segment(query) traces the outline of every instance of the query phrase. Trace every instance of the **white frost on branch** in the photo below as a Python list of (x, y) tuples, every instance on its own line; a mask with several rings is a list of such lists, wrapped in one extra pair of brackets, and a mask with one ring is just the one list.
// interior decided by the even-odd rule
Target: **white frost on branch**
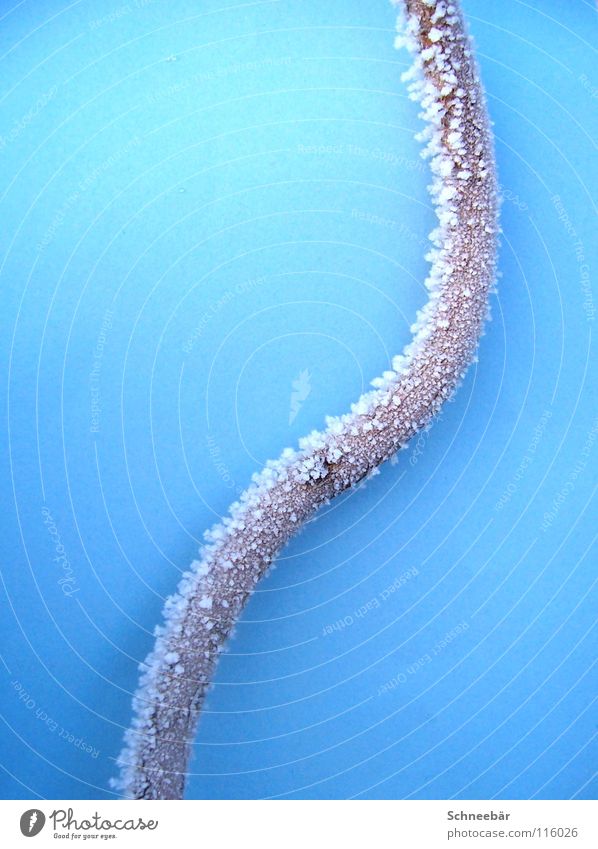
[(497, 197), (493, 146), (482, 88), (458, 4), (439, 0), (404, 0), (396, 46), (409, 49), (414, 62), (403, 78), (409, 85), (410, 97), (420, 103), (426, 127), (419, 135), (433, 176), (430, 191), (439, 223), (430, 235), (428, 302), (417, 314), (411, 343), (346, 415), (326, 419), (326, 430), (313, 432), (301, 440), (298, 449), (286, 449), (278, 460), (268, 462), (221, 522), (205, 534), (206, 543), (198, 559), (182, 577), (176, 593), (165, 602), (164, 623), (155, 629), (155, 648), (140, 667), (141, 679), (133, 703), (134, 719), (118, 762), (122, 774), (112, 785), (132, 799), (175, 799), (183, 796), (187, 762), (199, 712), (219, 654), (251, 592), (286, 542), (321, 505), (371, 474), (430, 421), (459, 384), (475, 353), (488, 308), (488, 295), (494, 283), (497, 234)]

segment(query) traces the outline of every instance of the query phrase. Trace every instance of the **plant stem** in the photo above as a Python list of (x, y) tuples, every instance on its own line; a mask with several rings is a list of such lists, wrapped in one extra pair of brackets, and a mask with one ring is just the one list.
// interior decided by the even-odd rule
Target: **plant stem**
[(206, 534), (207, 543), (165, 606), (164, 624), (156, 629), (156, 645), (148, 657), (134, 702), (134, 720), (119, 760), (122, 775), (113, 785), (135, 799), (180, 799), (183, 795), (186, 770), (199, 712), (220, 652), (253, 589), (285, 543), (320, 506), (372, 473), (429, 422), (459, 383), (476, 350), (488, 308), (488, 296), (495, 279), (497, 224), (496, 180), (492, 138), (484, 98), (470, 44), (457, 2), (404, 0), (397, 46), (406, 46), (413, 56), (413, 65), (406, 75), (411, 97), (419, 101), (427, 127), (420, 135), (434, 176), (430, 190), (439, 222), (431, 235), (430, 272), (426, 282), (430, 300), (418, 314), (411, 343), (347, 415), (326, 419), (326, 429), (302, 439), (297, 450), (287, 449), (278, 460), (267, 463), (222, 522)]

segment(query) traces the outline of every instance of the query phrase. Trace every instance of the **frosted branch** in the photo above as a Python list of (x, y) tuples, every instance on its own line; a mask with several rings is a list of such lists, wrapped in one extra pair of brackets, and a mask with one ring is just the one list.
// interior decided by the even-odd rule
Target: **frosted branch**
[(133, 704), (134, 718), (119, 759), (121, 775), (113, 784), (129, 797), (140, 799), (182, 799), (190, 745), (193, 741), (199, 712), (219, 655), (249, 596), (284, 544), (319, 507), (365, 478), (427, 425), (456, 387), (474, 357), (488, 307), (488, 294), (494, 282), (497, 233), (496, 181), (492, 139), (483, 93), (460, 10), (455, 2), (436, 0), (404, 0), (396, 46), (408, 48), (414, 60), (405, 77), (411, 97), (420, 103), (426, 127), (420, 135), (433, 177), (430, 191), (439, 223), (430, 235), (428, 302), (417, 315), (411, 343), (345, 416), (326, 419), (326, 429), (301, 439), (298, 449), (286, 449), (278, 460), (267, 463), (222, 522), (206, 533), (206, 544), (164, 607), (164, 623), (156, 629), (156, 646), (141, 667), (143, 672)]

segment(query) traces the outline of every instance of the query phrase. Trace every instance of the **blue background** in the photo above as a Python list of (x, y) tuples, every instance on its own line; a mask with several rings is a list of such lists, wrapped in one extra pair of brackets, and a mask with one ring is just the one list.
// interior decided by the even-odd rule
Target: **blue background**
[[(95, 2), (1, 3), (0, 255), (2, 394), (2, 795), (9, 798), (114, 798), (108, 784), (130, 715), (131, 695), (164, 601), (197, 551), (203, 530), (223, 514), (256, 469), (333, 413), (343, 413), (409, 339), (409, 327), (424, 298), (426, 237), (435, 222), (425, 187), (430, 179), (413, 138), (421, 123), (400, 79), (409, 57), (393, 48), (395, 10), (385, 2), (290, 0), (251, 3), (130, 0)], [(503, 196), (499, 291), (475, 367), (433, 428), (366, 486), (332, 504), (293, 541), (249, 604), (221, 664), (198, 731), (188, 790), (189, 797), (442, 798), (596, 798), (596, 554), (591, 506), (598, 420), (592, 399), (594, 302), (587, 278), (596, 263), (592, 198), (598, 81), (591, 46), (598, 36), (591, 2), (466, 0), (464, 7), (473, 31), (493, 119)]]

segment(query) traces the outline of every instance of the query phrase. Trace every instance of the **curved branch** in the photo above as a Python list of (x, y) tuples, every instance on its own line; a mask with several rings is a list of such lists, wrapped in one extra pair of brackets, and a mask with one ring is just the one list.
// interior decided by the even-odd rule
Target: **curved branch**
[(186, 768), (198, 715), (219, 654), (254, 587), (288, 539), (321, 506), (374, 471), (429, 422), (456, 387), (473, 358), (488, 308), (488, 294), (494, 282), (497, 232), (496, 180), (492, 140), (483, 93), (458, 4), (439, 0), (404, 0), (397, 46), (406, 46), (413, 56), (413, 65), (404, 77), (409, 83), (410, 96), (420, 102), (427, 125), (420, 138), (427, 143), (423, 155), (429, 157), (433, 179), (430, 189), (439, 223), (431, 234), (430, 271), (426, 284), (430, 298), (417, 317), (412, 341), (392, 363), (392, 369), (373, 382), (374, 389), (362, 396), (347, 415), (326, 419), (326, 429), (301, 439), (298, 450), (288, 449), (256, 476), (222, 523), (206, 533), (207, 543), (165, 605), (164, 624), (156, 629), (156, 645), (143, 665), (144, 671), (134, 701), (134, 721), (125, 738), (126, 746), (120, 757), (121, 776), (113, 785), (136, 799), (174, 799), (183, 797)]

